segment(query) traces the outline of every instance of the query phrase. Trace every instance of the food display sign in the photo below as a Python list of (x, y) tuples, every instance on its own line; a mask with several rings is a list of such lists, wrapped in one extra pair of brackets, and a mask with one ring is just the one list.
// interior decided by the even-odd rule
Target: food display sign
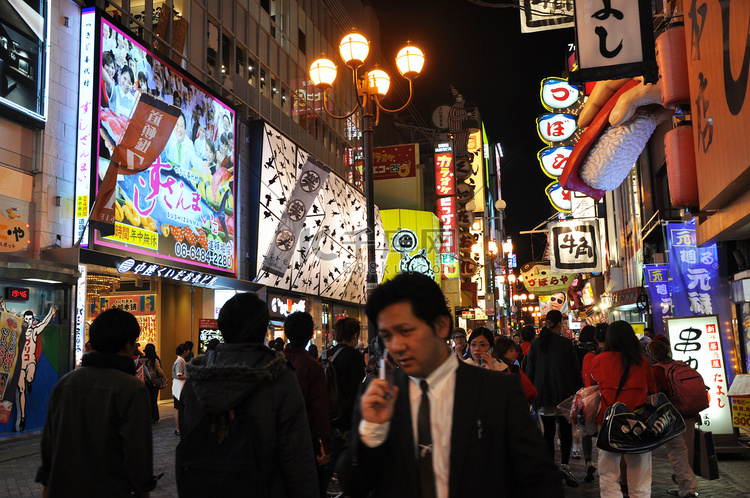
[(108, 309), (120, 309), (128, 312), (134, 315), (140, 326), (141, 330), (138, 340), (141, 344), (153, 343), (157, 343), (156, 328), (157, 319), (155, 303), (156, 295), (152, 294), (140, 294), (138, 295), (127, 295), (105, 296), (99, 297), (98, 300), (91, 301), (90, 315), (92, 319)]
[[(96, 76), (91, 82), (97, 89), (90, 102), (80, 102), (79, 108), (95, 108), (95, 128), (85, 136), (79, 134), (79, 155), (86, 153), (86, 146), (93, 147), (92, 178), (106, 179), (106, 173), (117, 161), (119, 167), (111, 205), (114, 231), (111, 235), (96, 231), (95, 242), (97, 246), (126, 250), (129, 254), (149, 256), (198, 267), (202, 270), (232, 276), (236, 274), (234, 139), (235, 114), (232, 109), (162, 60), (106, 19), (100, 19), (100, 36), (96, 44), (86, 42), (82, 47), (82, 60), (96, 59)], [(165, 126), (152, 122), (156, 117), (152, 111), (143, 120), (139, 117), (144, 101), (154, 102), (153, 107), (167, 106), (167, 115), (176, 115), (174, 126)], [(137, 164), (139, 156), (155, 159), (136, 174), (120, 174), (133, 163)], [(77, 193), (82, 215), (86, 213), (84, 188)], [(110, 187), (97, 181), (96, 190)], [(80, 164), (78, 174), (82, 176), (85, 165)], [(83, 233), (79, 218), (76, 231)], [(131, 130), (137, 117), (137, 130)]]
[(717, 315), (709, 315), (667, 319), (667, 327), (673, 359), (683, 361), (700, 373), (704, 381), (709, 388), (709, 407), (700, 413), (701, 421), (705, 429), (711, 431), (715, 434), (733, 434), (731, 411), (729, 404), (725, 357), (720, 336), (721, 332)]

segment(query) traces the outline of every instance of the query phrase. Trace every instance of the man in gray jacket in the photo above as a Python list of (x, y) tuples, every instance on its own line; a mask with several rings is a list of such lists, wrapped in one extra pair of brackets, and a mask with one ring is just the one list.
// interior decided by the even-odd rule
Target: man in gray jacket
[(124, 497), (138, 496), (145, 497), (157, 485), (152, 470), (152, 433), (149, 396), (144, 383), (136, 378), (133, 356), (136, 341), (140, 333), (140, 327), (134, 315), (119, 309), (110, 309), (98, 316), (91, 325), (89, 334), (92, 350), (82, 357), (82, 367), (67, 374), (57, 383), (50, 397), (42, 441), (42, 464), (37, 473), (36, 481), (44, 484), (46, 497), (91, 496)]
[(241, 293), (228, 300), (219, 312), (218, 325), (226, 342), (203, 356), (196, 357), (187, 367), (187, 380), (181, 395), (180, 431), (182, 439), (176, 450), (176, 478), (180, 497), (231, 496), (247, 496), (251, 489), (256, 496), (318, 498), (318, 486), (316, 465), (304, 400), (297, 380), (284, 355), (276, 353), (263, 344), (270, 317), (266, 304), (253, 293)]

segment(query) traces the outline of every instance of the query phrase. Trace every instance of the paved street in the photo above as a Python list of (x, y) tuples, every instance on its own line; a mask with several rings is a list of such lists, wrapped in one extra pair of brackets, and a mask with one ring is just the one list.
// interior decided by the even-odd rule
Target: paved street
[[(0, 438), (0, 496), (6, 496), (10, 498), (23, 497), (42, 497), (42, 487), (33, 481), (40, 462), (39, 443), (41, 432), (33, 436), (16, 437), (11, 436)], [(174, 435), (174, 412), (171, 401), (160, 404), (161, 421), (154, 426), (154, 473), (165, 472), (156, 489), (151, 493), (151, 497), (177, 497), (177, 492), (174, 477), (174, 450), (178, 442), (178, 437)], [(720, 459), (720, 479), (711, 482), (698, 477), (700, 498), (750, 498), (750, 457), (739, 457), (727, 456)], [(668, 497), (667, 490), (677, 488), (671, 479), (672, 471), (664, 450), (660, 449), (653, 454), (653, 474), (652, 497)], [(565, 488), (566, 497), (599, 497), (598, 479), (591, 483), (583, 483), (584, 467), (583, 460), (571, 459), (571, 467), (575, 476), (580, 478), (580, 488)]]

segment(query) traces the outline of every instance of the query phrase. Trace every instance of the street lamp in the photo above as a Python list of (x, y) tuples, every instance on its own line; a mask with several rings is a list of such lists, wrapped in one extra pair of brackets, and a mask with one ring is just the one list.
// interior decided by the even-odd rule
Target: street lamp
[(373, 111), (375, 119), (374, 125), (377, 126), (381, 110), (392, 113), (399, 112), (408, 106), (412, 98), (412, 82), (421, 72), (425, 58), (421, 50), (407, 42), (407, 46), (400, 50), (396, 57), (396, 64), (401, 75), (409, 81), (409, 96), (406, 104), (397, 109), (388, 109), (382, 106), (380, 101), (386, 94), (390, 85), (390, 78), (388, 74), (377, 67), (360, 75), (358, 70), (364, 63), (369, 51), (369, 40), (354, 30), (342, 38), (339, 48), (341, 57), (348, 68), (351, 69), (357, 96), (355, 107), (345, 115), (335, 115), (327, 108), (327, 91), (333, 84), (337, 72), (336, 65), (328, 59), (322, 58), (315, 60), (310, 67), (310, 76), (313, 84), (323, 90), (323, 108), (328, 115), (336, 119), (346, 119), (362, 108), (364, 168), (365, 172), (367, 215), (367, 246), (368, 250), (367, 285), (367, 292), (372, 291), (377, 285), (377, 271), (375, 257), (374, 191), (373, 176), (374, 160), (373, 147)]

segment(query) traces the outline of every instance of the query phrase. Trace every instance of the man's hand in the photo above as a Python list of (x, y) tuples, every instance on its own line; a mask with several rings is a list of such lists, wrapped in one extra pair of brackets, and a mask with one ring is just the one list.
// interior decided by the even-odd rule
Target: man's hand
[[(644, 84), (641, 77), (637, 77), (639, 84), (621, 95), (609, 116), (609, 125), (616, 126), (630, 119), (638, 107), (653, 104), (662, 104), (661, 87), (661, 80), (656, 84)], [(584, 128), (590, 125), (600, 110), (614, 94), (626, 83), (632, 79), (626, 79), (599, 81), (596, 85), (581, 111), (578, 121), (579, 127)]]
[(390, 421), (393, 416), (395, 402), (398, 394), (398, 387), (389, 385), (388, 382), (382, 379), (373, 379), (368, 386), (367, 390), (362, 396), (360, 402), (361, 413), (363, 420), (372, 423), (379, 424), (383, 424)]

